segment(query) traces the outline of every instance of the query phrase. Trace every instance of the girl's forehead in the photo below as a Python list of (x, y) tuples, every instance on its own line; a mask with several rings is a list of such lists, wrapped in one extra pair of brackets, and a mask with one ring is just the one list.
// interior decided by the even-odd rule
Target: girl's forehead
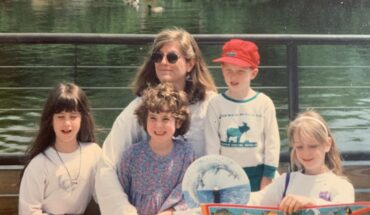
[(318, 142), (316, 138), (315, 137), (304, 132), (297, 132), (293, 137), (293, 144), (317, 144)]
[(59, 112), (54, 113), (57, 114), (69, 114), (67, 113), (72, 114), (77, 114), (81, 112), (77, 110), (63, 110)]
[(157, 111), (148, 111), (148, 114), (153, 115), (172, 115), (173, 113), (169, 111), (165, 110), (161, 110)]

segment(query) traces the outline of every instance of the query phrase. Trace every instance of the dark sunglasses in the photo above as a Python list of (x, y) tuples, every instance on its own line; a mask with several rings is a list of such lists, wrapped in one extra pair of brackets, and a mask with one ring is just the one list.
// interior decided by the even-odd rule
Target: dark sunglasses
[(170, 52), (166, 54), (165, 54), (161, 52), (154, 52), (151, 56), (151, 60), (155, 63), (161, 63), (163, 59), (164, 56), (166, 56), (167, 60), (170, 64), (175, 64), (178, 60), (181, 57), (174, 52)]

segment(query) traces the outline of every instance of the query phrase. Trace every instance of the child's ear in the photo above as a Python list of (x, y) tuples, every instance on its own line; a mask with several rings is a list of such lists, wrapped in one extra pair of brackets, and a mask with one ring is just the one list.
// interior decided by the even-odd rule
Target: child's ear
[(182, 120), (176, 120), (176, 129), (179, 129), (182, 125)]
[(258, 68), (254, 68), (256, 69), (252, 69), (252, 79), (256, 78), (256, 76), (257, 76), (259, 71)]
[(327, 143), (325, 147), (325, 151), (327, 154), (330, 150), (332, 146), (333, 141), (334, 140), (330, 137), (327, 138)]

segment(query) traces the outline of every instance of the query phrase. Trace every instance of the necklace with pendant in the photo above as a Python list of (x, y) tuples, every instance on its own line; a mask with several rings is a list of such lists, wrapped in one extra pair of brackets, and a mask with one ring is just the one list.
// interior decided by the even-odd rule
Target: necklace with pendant
[(70, 172), (64, 162), (59, 153), (56, 149), (54, 145), (54, 148), (56, 152), (58, 157), (67, 173), (70, 180), (72, 186), (74, 186), (78, 184), (78, 179), (80, 174), (81, 164), (81, 156), (82, 158), (81, 152), (81, 148), (80, 143), (78, 143), (79, 149), (79, 156), (80, 154), (79, 159), (80, 157), (79, 161), (79, 165), (78, 172), (75, 178), (72, 178), (72, 176)]

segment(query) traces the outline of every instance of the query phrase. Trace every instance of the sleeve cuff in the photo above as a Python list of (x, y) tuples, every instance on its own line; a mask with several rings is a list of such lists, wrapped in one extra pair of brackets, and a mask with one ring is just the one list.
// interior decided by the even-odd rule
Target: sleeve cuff
[(264, 167), (263, 170), (263, 176), (266, 177), (270, 178), (274, 178), (276, 170), (278, 169), (275, 167), (264, 164), (263, 167)]

